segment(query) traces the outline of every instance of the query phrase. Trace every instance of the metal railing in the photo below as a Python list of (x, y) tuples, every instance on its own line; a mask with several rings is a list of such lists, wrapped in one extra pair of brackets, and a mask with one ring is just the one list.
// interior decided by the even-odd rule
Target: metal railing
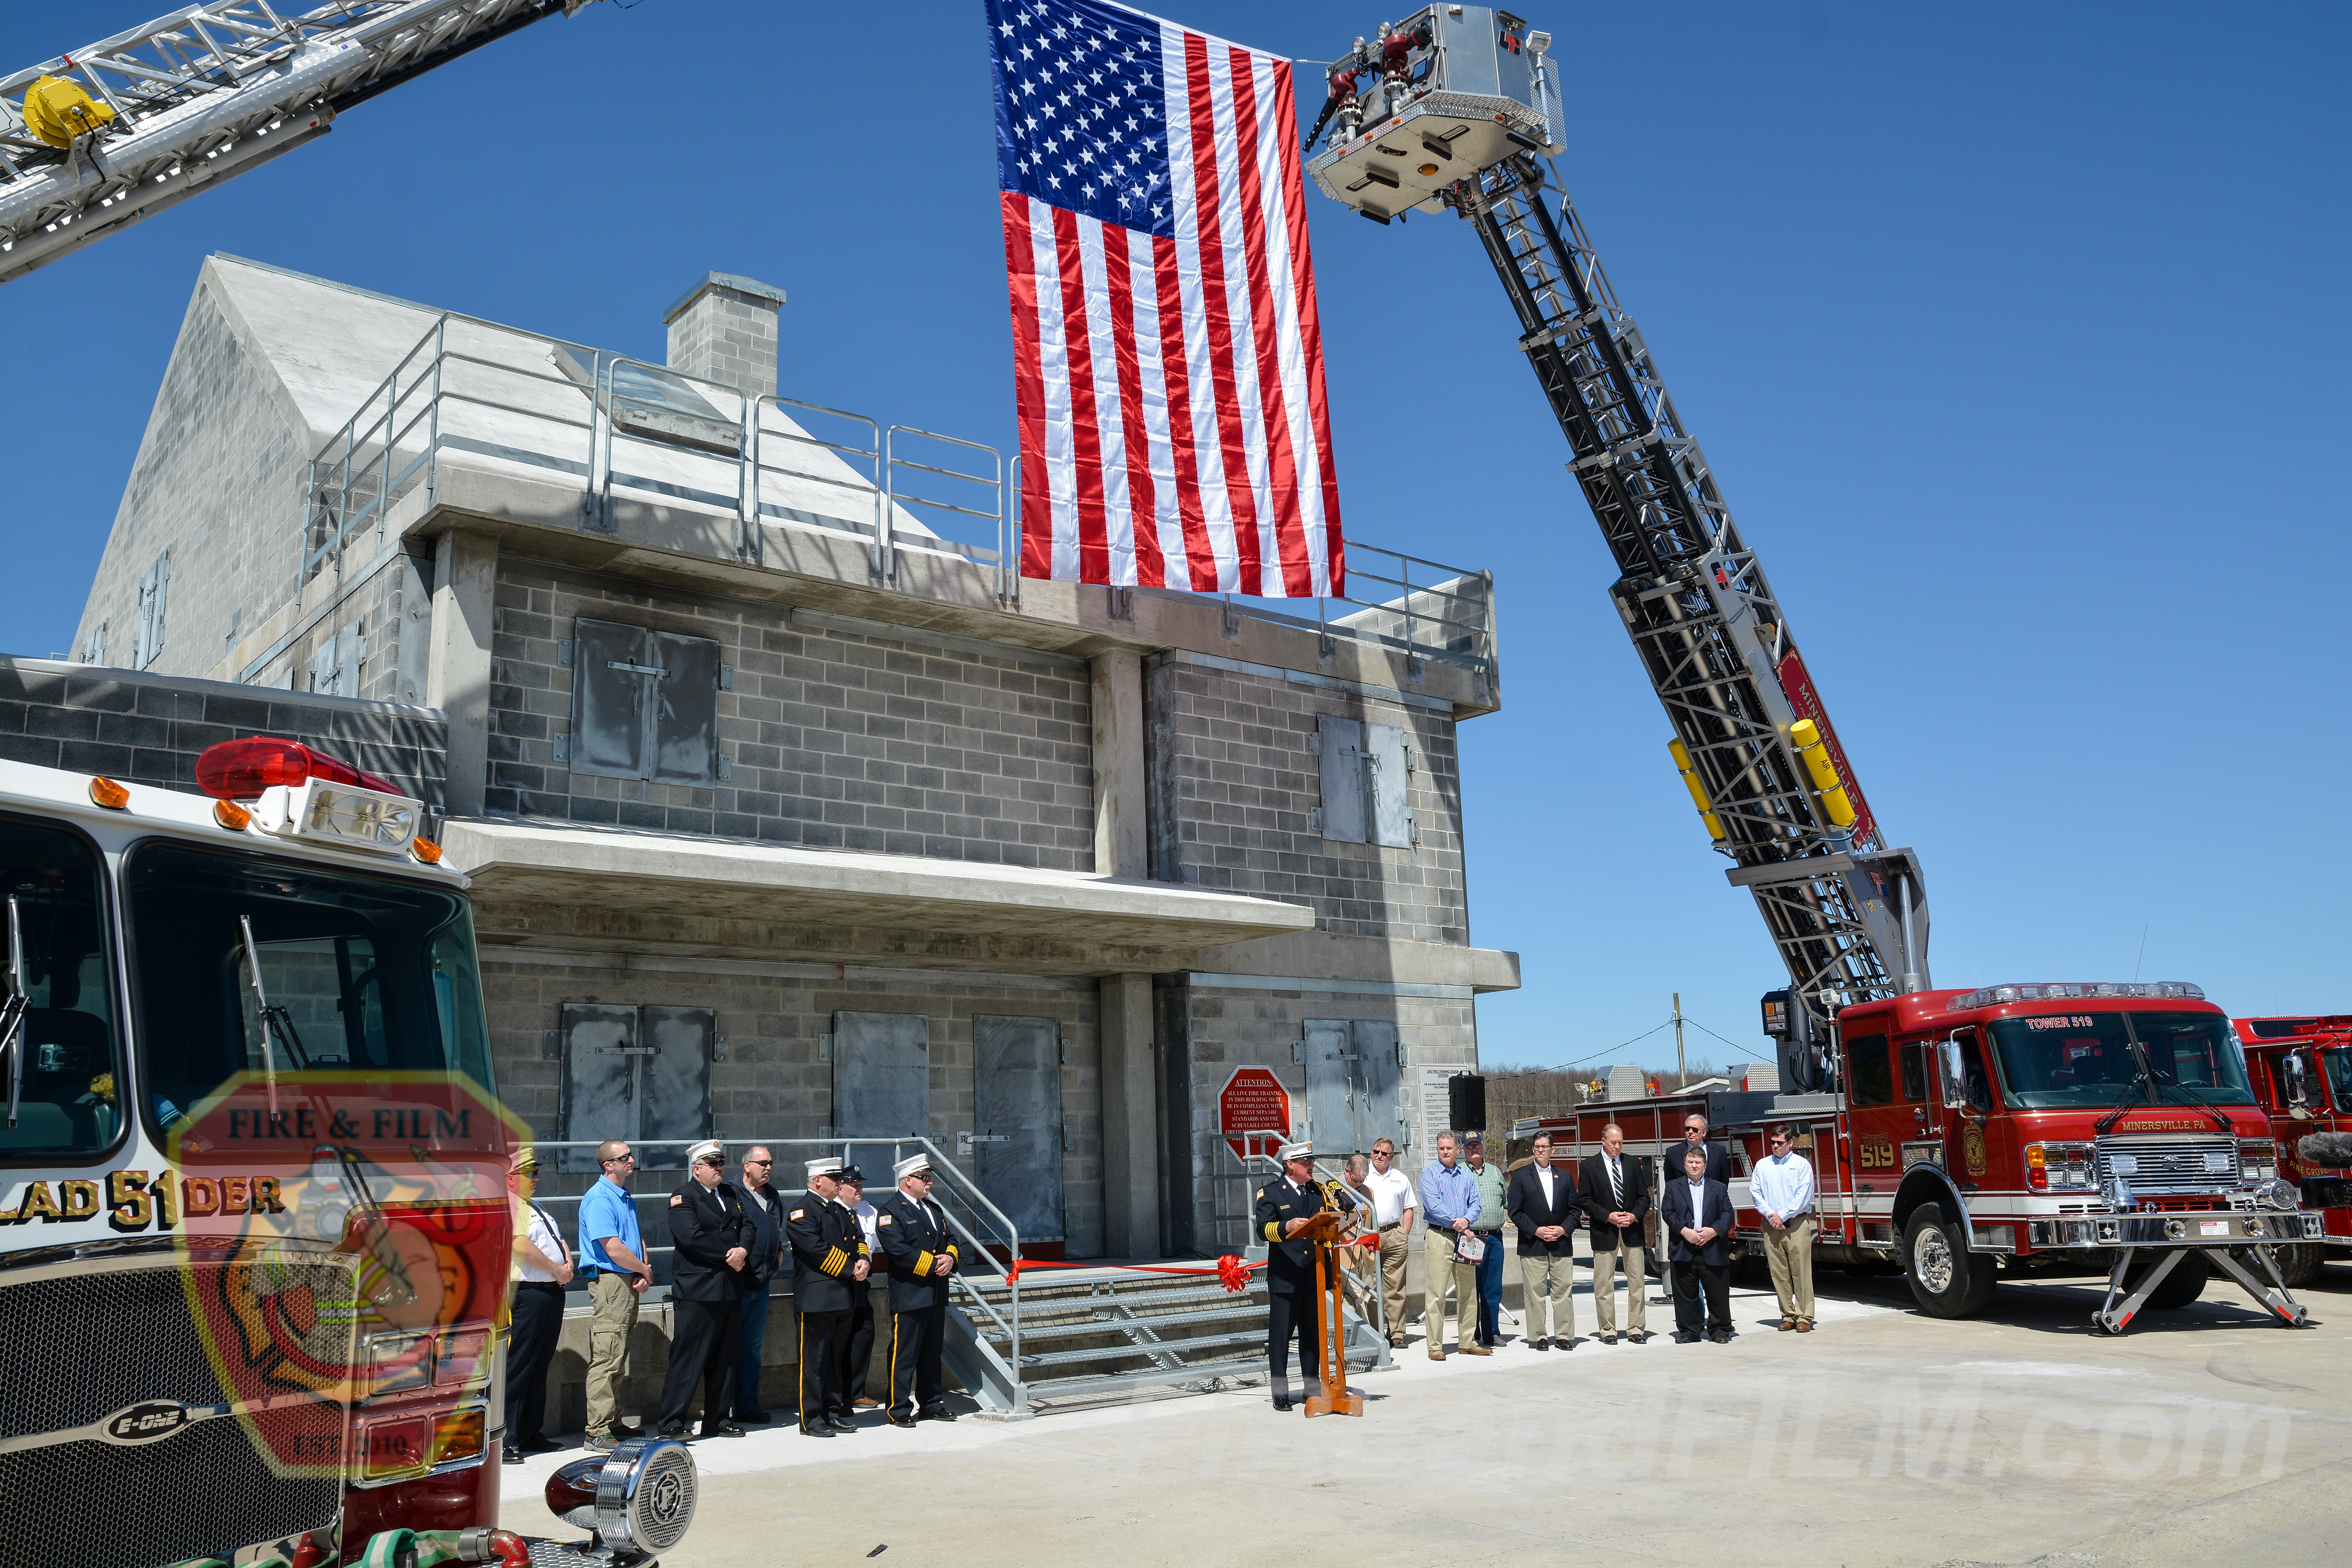
[[(517, 466), (577, 487), (582, 529), (611, 533), (623, 499), (733, 521), (728, 556), (765, 565), (767, 528), (804, 531), (862, 542), (874, 576), (894, 582), (901, 552), (929, 553), (995, 572), (999, 605), (1021, 607), (1021, 462), (988, 445), (776, 395), (748, 396), (738, 389), (648, 362), (445, 311), (309, 462), (299, 573), (305, 585), (329, 568), (340, 574), (353, 541), (372, 534), (371, 560), (384, 551), (392, 509), (422, 489), (428, 508), (440, 492), (450, 458)], [(1496, 669), (1492, 576), (1352, 540), (1346, 545), (1349, 595), (1317, 599), (1311, 619), (1299, 601), (1223, 595), (1229, 633), (1243, 617), (1315, 631), (1326, 658), (1340, 638), (1402, 652), (1413, 679), (1433, 660), (1467, 669), (1488, 690)], [(994, 534), (995, 547), (961, 542), (939, 531), (969, 522)]]

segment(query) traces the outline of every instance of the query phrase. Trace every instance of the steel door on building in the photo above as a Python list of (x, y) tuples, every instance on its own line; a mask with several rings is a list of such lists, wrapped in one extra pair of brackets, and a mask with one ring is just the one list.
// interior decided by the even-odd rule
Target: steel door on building
[(1399, 1067), (1397, 1026), (1386, 1020), (1308, 1019), (1304, 1022), (1309, 1133), (1321, 1158), (1367, 1151), (1382, 1136), (1404, 1143), (1398, 1106)]
[[(657, 1005), (569, 1004), (561, 1009), (565, 1070), (560, 1121), (562, 1141), (625, 1139), (633, 1143), (640, 1170), (683, 1168), (687, 1146), (712, 1132), (709, 1072), (716, 1018), (711, 1009)], [(571, 1173), (599, 1173), (593, 1149), (562, 1150), (558, 1168)]]
[(1066, 1139), (1061, 1094), (1061, 1044), (1058, 1025), (1049, 1018), (982, 1015), (974, 1017), (974, 1177), (982, 1191), (1012, 1220), (1023, 1243), (1066, 1239), (1063, 1204), (1062, 1163)]
[[(869, 1138), (893, 1139), (930, 1131), (929, 1019), (919, 1015), (839, 1011), (833, 1014), (833, 1133), (845, 1141)], [(889, 1167), (898, 1156), (892, 1143), (850, 1144), (846, 1154), (866, 1178), (868, 1192), (879, 1194), (894, 1184)]]

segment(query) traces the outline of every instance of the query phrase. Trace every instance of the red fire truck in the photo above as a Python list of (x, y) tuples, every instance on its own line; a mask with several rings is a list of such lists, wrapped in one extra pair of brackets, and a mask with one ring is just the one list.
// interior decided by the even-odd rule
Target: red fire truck
[(2297, 1185), (2305, 1207), (2324, 1216), (2320, 1240), (2282, 1249), (2281, 1268), (2292, 1287), (2315, 1279), (2327, 1260), (2352, 1258), (2352, 1015), (2291, 1017), (2240, 1018), (2233, 1023), (2246, 1053), (2256, 1096), (2268, 1112), (2278, 1149), (2281, 1177)]
[(1818, 1261), (1848, 1269), (1901, 1271), (1926, 1313), (1954, 1318), (1983, 1311), (2000, 1281), (2105, 1276), (2107, 1289), (2094, 1323), (2119, 1334), (2145, 1307), (2177, 1307), (2195, 1299), (2218, 1268), (2284, 1324), (2300, 1325), (2306, 1315), (2280, 1273), (2280, 1245), (2317, 1237), (2322, 1216), (2301, 1209), (2294, 1185), (2279, 1179), (2278, 1150), (2228, 1017), (2190, 984), (2039, 984), (1918, 992), (1845, 1008), (1817, 1092), (1688, 1097), (1600, 1105), (1514, 1127), (1515, 1137), (1548, 1129), (1582, 1152), (1610, 1121), (1622, 1126), (1633, 1152), (1673, 1158), (1684, 1110), (1706, 1108), (1734, 1154), (1738, 1250), (1751, 1258), (1762, 1250), (1762, 1221), (1748, 1201), (1747, 1182), (1770, 1123), (1790, 1123), (1818, 1177)]
[[(466, 884), (419, 834), (420, 800), (291, 741), (247, 740), (215, 745), (195, 765), (209, 796), (0, 759), (0, 1322), (8, 1326), (10, 1399), (0, 1403), (0, 1489), (20, 1502), (18, 1527), (0, 1532), (0, 1568), (20, 1563), (121, 1568), (280, 1555), (299, 1568), (354, 1559), (386, 1531), (446, 1531), (423, 1560), (523, 1562), (528, 1547), (496, 1526), (502, 1418), (500, 1330), (513, 1235), (508, 1174), (520, 1130), (495, 1100)], [(670, 1544), (692, 1515), (693, 1464), (677, 1444), (646, 1442), (599, 1464), (614, 1507), (581, 1499), (581, 1520), (622, 1548)]]

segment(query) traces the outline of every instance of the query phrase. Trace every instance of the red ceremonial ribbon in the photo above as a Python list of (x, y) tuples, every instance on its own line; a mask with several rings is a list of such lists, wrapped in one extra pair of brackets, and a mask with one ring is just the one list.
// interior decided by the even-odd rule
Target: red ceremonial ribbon
[(1007, 1283), (1016, 1282), (1024, 1270), (1038, 1268), (1112, 1268), (1122, 1271), (1216, 1278), (1226, 1291), (1237, 1293), (1246, 1289), (1253, 1270), (1264, 1265), (1247, 1263), (1233, 1254), (1221, 1257), (1213, 1268), (1170, 1266), (1105, 1266), (1085, 1261), (1054, 1261), (1039, 1259), (1017, 1259), (1009, 1266), (1004, 1278)]

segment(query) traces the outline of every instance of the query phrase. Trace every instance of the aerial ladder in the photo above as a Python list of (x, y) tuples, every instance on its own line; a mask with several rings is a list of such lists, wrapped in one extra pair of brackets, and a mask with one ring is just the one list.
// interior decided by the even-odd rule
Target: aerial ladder
[(1549, 37), (1506, 10), (1435, 4), (1355, 45), (1328, 69), (1328, 96), (1307, 138), (1308, 173), (1325, 193), (1383, 226), (1449, 210), (1475, 228), (1520, 321), (1519, 344), (1573, 453), (1570, 468), (1601, 528), (1618, 574), (1609, 592), (1675, 731), (1669, 751), (1716, 848), (1734, 861), (1727, 877), (1751, 894), (1791, 977), (1783, 1065), (1800, 1089), (1816, 1088), (1839, 1007), (1927, 988), (1927, 910), (1916, 855), (1886, 844), (1829, 720), (1782, 609), (1633, 320), (1617, 300), (1572, 205), (1547, 176), (1563, 112)]
[(262, 0), (202, 0), (151, 22), (0, 79), (0, 283), (11, 280), (327, 133), (338, 114), (385, 90), (552, 14), (572, 15), (593, 0), (339, 0), (299, 15)]

